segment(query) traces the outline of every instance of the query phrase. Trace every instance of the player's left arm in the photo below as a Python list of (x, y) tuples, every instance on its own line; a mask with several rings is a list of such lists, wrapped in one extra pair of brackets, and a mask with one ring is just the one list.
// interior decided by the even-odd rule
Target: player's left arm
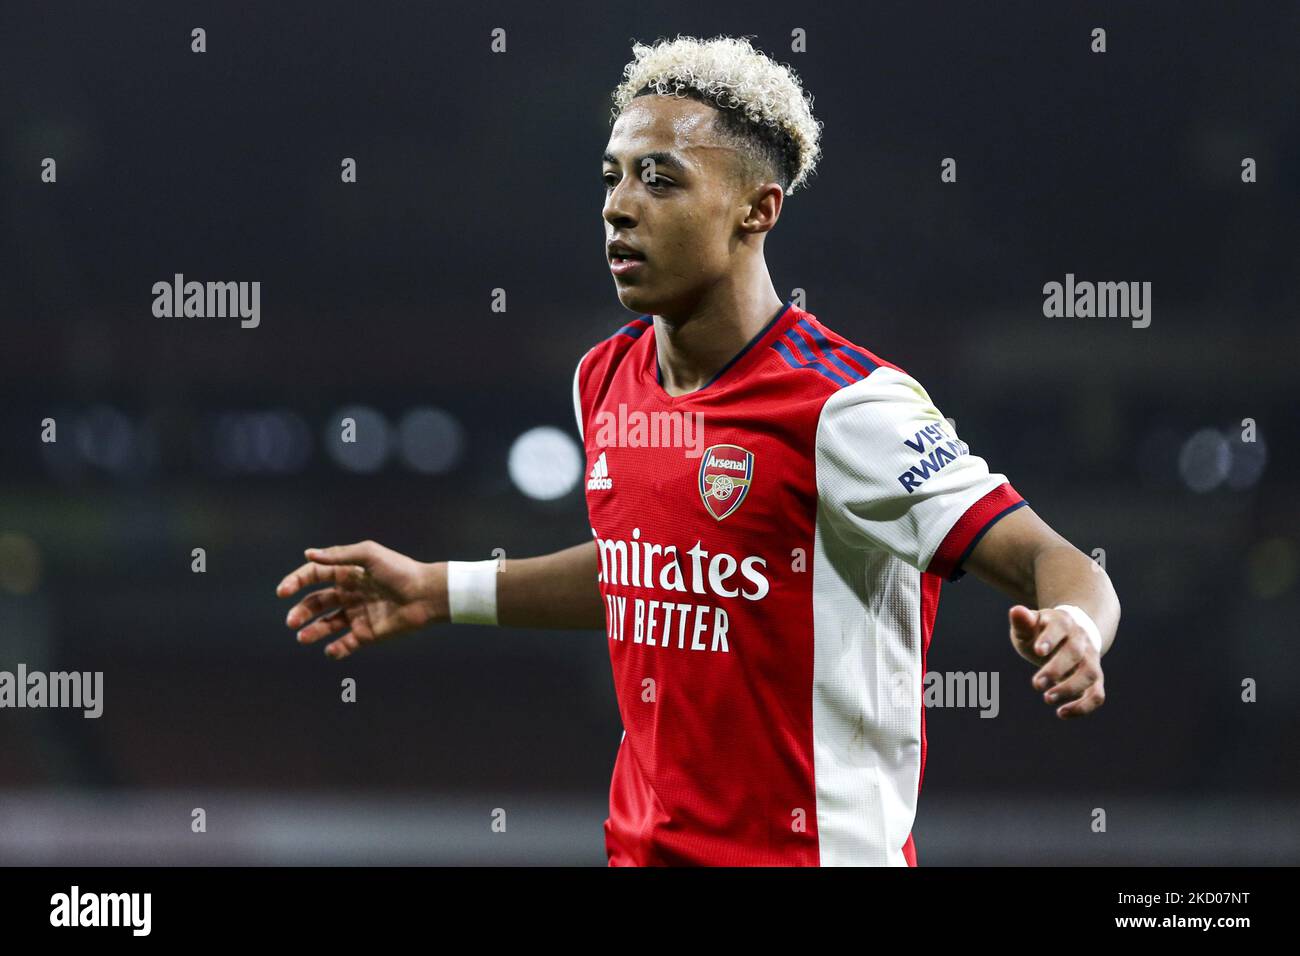
[(831, 394), (823, 405), (816, 441), (817, 490), (832, 530), (849, 545), (886, 551), (911, 566), (954, 582), (968, 571), (1021, 603), (1009, 611), (1012, 644), (1020, 654), (1039, 668), (1030, 680), (1063, 719), (1095, 711), (1105, 700), (1100, 658), (1113, 642), (1120, 615), (1119, 603), (1105, 571), (1041, 521), (1002, 473), (996, 473), (958, 437), (955, 424), (944, 417), (921, 384), (900, 368), (886, 364)]
[[(1090, 714), (1104, 703), (1105, 695), (1101, 658), (1114, 641), (1120, 617), (1120, 605), (1112, 583), (1102, 567), (1065, 540), (1026, 505), (997, 520), (981, 538), (963, 564), (963, 568), (1020, 603), (1009, 610), (1010, 638), (1019, 655), (1039, 666), (1031, 681), (1046, 703), (1057, 705), (1057, 716), (1066, 719)], [(1090, 617), (1100, 638), (1100, 648), (1095, 647), (1086, 620)], [(1063, 604), (1082, 610), (1087, 619), (1058, 608)]]

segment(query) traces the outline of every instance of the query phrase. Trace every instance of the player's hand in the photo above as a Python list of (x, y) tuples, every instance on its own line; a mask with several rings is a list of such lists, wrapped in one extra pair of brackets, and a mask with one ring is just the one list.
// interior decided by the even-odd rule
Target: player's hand
[(1040, 667), (1032, 679), (1032, 686), (1043, 694), (1044, 702), (1057, 706), (1057, 716), (1063, 719), (1083, 716), (1094, 711), (1105, 702), (1104, 678), (1099, 654), (1081, 627), (1068, 612), (1055, 609), (1032, 610), (1022, 605), (1011, 607), (1009, 614), (1011, 643), (1022, 657)]
[(343, 659), (361, 647), (438, 622), (448, 621), (445, 562), (425, 564), (368, 540), (360, 543), (304, 551), (308, 562), (285, 577), (276, 588), (277, 596), (288, 597), (313, 584), (330, 584), (307, 595), (287, 613), (286, 625), (294, 629), (317, 617), (297, 633), (299, 643), (310, 644), (333, 636), (324, 653), (336, 660)]

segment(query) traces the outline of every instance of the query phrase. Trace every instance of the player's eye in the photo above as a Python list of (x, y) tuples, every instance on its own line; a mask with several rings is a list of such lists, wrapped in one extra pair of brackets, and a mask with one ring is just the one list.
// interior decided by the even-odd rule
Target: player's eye
[[(656, 190), (662, 190), (672, 185), (671, 181), (661, 175), (644, 180), (646, 187)], [(605, 173), (602, 177), (602, 181), (603, 185), (606, 190), (610, 189), (617, 185), (618, 175), (613, 173)]]

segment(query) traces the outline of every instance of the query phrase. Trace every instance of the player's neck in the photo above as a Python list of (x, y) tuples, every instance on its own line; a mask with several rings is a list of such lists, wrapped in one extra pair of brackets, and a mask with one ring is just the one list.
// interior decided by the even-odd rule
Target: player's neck
[(769, 323), (783, 305), (764, 269), (764, 282), (733, 289), (720, 290), (721, 294), (697, 307), (689, 316), (683, 318), (655, 315), (655, 341), (663, 389), (671, 396), (683, 395), (703, 387)]

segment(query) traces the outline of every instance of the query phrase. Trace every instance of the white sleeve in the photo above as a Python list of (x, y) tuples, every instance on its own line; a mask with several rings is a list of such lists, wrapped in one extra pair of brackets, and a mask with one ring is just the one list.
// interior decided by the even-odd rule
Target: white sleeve
[(831, 394), (821, 412), (816, 439), (816, 470), (818, 491), (829, 527), (850, 545), (886, 550), (913, 567), (954, 581), (964, 574), (960, 566), (979, 539), (1000, 518), (1026, 503), (1002, 474), (990, 472), (985, 460), (971, 453), (916, 379), (903, 372), (883, 365), (866, 377)]
[(578, 362), (574, 373), (572, 390), (575, 416), (579, 435), (581, 439), (585, 441), (583, 417), (582, 412), (580, 390), (580, 374), (582, 363), (590, 353), (590, 348)]

